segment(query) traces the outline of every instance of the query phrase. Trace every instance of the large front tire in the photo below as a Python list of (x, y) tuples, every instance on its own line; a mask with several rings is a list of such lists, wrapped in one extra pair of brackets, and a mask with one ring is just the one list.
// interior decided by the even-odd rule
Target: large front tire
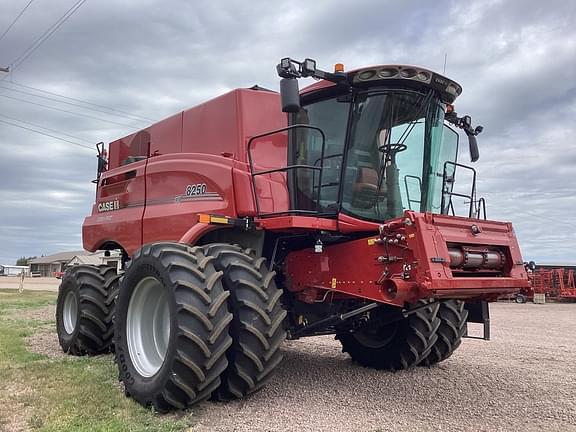
[[(437, 315), (439, 307), (438, 303), (431, 303), (428, 307), (422, 308), (405, 318), (394, 323), (378, 327), (367, 327), (351, 332), (337, 334), (336, 338), (340, 340), (343, 352), (347, 352), (353, 360), (363, 366), (378, 369), (383, 369), (395, 371), (407, 369), (417, 365), (427, 356), (437, 340), (436, 333), (440, 325), (440, 321)], [(423, 303), (419, 303), (414, 306), (422, 306)]]
[(223, 272), (224, 289), (230, 292), (229, 307), (233, 314), (233, 319), (230, 331), (234, 342), (227, 352), (229, 365), (222, 376), (222, 383), (213, 395), (213, 399), (223, 401), (244, 397), (262, 388), (270, 378), (275, 367), (282, 361), (283, 357), (280, 346), (287, 336), (283, 324), (286, 314), (281, 304), (282, 291), (276, 287), (274, 280), (275, 272), (268, 270), (265, 258), (255, 256), (252, 250), (244, 249), (237, 245), (223, 244), (205, 245), (206, 254), (215, 257), (215, 267)]
[(440, 302), (438, 317), (440, 320), (440, 325), (437, 332), (438, 337), (428, 355), (422, 360), (421, 365), (428, 366), (441, 362), (450, 357), (457, 348), (461, 345), (462, 337), (466, 334), (468, 313), (464, 301), (456, 300), (446, 300)]
[(175, 408), (182, 409), (207, 399), (220, 384), (220, 376), (227, 366), (226, 351), (232, 343), (228, 332), (232, 316), (228, 310), (227, 301), (229, 293), (223, 289), (221, 281), (222, 273), (215, 270), (213, 263), (214, 258), (206, 256), (201, 248), (174, 243), (156, 243), (145, 246), (135, 253), (122, 280), (117, 302), (116, 327), (116, 356), (121, 380), (127, 393), (144, 406), (152, 406), (160, 412), (166, 412)]
[(57, 302), (56, 317), (57, 332), (60, 345), (64, 352), (79, 356), (84, 355), (94, 355), (110, 351), (112, 347), (113, 333), (114, 296), (117, 291), (119, 278), (114, 268), (106, 266), (78, 265), (66, 271), (59, 289)]

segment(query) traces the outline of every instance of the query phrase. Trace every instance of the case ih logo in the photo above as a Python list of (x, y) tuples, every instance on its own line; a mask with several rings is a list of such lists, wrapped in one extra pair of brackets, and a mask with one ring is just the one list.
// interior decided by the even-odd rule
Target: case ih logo
[(106, 212), (110, 211), (119, 210), (120, 208), (120, 204), (119, 200), (115, 200), (111, 201), (108, 201), (99, 203), (98, 206), (98, 211), (101, 212)]

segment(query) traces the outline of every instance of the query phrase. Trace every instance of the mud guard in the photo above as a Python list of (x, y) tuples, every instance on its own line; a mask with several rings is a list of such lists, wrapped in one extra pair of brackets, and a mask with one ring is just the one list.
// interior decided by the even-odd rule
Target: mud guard
[(468, 317), (467, 321), (473, 323), (478, 323), (483, 324), (483, 337), (471, 336), (468, 333), (468, 329), (464, 337), (475, 339), (482, 339), (488, 341), (490, 340), (490, 322), (489, 305), (487, 301), (476, 301), (474, 302), (466, 302), (464, 308), (468, 310)]

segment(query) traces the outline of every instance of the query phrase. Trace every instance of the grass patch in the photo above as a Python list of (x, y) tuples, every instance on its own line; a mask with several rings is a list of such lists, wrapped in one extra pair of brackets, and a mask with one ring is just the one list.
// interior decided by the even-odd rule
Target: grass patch
[(13, 311), (18, 309), (35, 308), (55, 304), (57, 296), (56, 293), (44, 291), (24, 291), (20, 293), (16, 290), (4, 289), (0, 289), (0, 317), (2, 317), (10, 311)]
[[(142, 407), (129, 398), (125, 397), (117, 381), (117, 370), (111, 355), (57, 360), (29, 352), (24, 339), (46, 326), (46, 321), (20, 320), (13, 316), (9, 320), (1, 319), (5, 311), (31, 309), (53, 304), (56, 298), (54, 293), (25, 292), (21, 294), (0, 289), (0, 431), (25, 426), (33, 430), (49, 432), (56, 431), (161, 431), (169, 432), (185, 430), (191, 424), (192, 413), (162, 416)], [(50, 325), (55, 328), (53, 320)]]
[(0, 321), (0, 371), (5, 368), (19, 367), (31, 362), (45, 358), (44, 356), (34, 354), (26, 350), (24, 338), (31, 335), (35, 324), (24, 321), (16, 322), (6, 322)]
[(85, 358), (75, 361), (54, 362), (48, 369), (39, 363), (28, 368), (27, 375), (33, 381), (36, 387), (42, 389), (42, 395), (38, 398), (43, 409), (35, 412), (30, 423), (34, 428), (44, 431), (92, 431), (96, 430), (115, 431), (180, 431), (190, 424), (185, 418), (177, 419), (156, 415), (150, 410), (146, 410), (132, 400), (124, 396), (117, 382), (117, 370), (110, 356), (95, 358)]

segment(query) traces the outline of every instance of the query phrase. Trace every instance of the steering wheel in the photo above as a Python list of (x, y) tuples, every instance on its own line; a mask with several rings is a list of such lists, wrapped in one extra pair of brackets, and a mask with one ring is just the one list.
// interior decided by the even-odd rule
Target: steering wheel
[(399, 143), (391, 143), (389, 144), (384, 144), (379, 146), (378, 149), (379, 151), (384, 153), (395, 154), (406, 150), (407, 149), (407, 145)]

